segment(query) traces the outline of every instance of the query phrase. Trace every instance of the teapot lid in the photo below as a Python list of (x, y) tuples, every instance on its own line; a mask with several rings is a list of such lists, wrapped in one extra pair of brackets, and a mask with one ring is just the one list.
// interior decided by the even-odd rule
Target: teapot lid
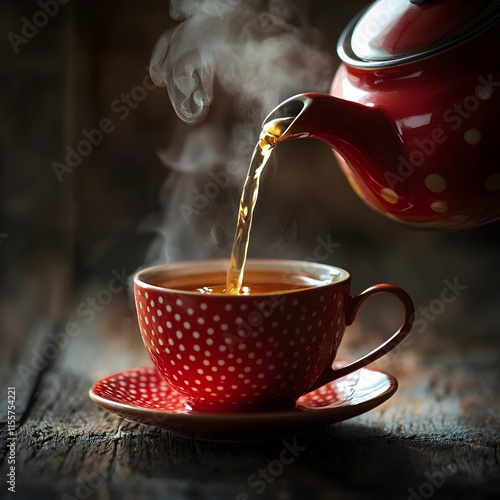
[(448, 48), (478, 33), (500, 19), (500, 0), (378, 0), (359, 15), (346, 27), (339, 40), (337, 48), (339, 56), (347, 65), (362, 67), (382, 67), (409, 62), (435, 53)]

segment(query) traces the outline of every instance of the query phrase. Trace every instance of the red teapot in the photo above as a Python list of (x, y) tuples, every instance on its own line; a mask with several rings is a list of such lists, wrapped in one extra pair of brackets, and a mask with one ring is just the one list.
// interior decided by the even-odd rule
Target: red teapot
[(290, 98), (273, 110), (264, 122), (284, 116), (294, 117), (278, 141), (315, 137), (326, 142), (333, 148), (343, 170), (357, 194), (374, 209), (396, 220), (438, 229), (461, 229), (500, 219), (500, 164), (498, 149), (500, 142), (500, 0), (379, 0), (367, 8), (348, 25), (339, 40), (337, 50), (342, 61), (332, 85), (331, 94), (307, 93)]

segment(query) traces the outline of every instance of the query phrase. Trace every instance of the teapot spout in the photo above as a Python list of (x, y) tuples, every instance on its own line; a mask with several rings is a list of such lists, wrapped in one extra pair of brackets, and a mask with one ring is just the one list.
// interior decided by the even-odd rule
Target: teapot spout
[[(384, 208), (394, 195), (392, 189), (388, 188), (387, 176), (394, 170), (399, 157), (405, 154), (402, 141), (396, 127), (380, 109), (320, 93), (303, 93), (295, 96), (283, 102), (267, 116), (264, 123), (286, 117), (288, 126), (281, 132), (278, 142), (308, 138), (321, 140), (332, 146), (340, 165), (357, 194), (374, 209), (387, 213)], [(404, 201), (400, 198), (406, 194), (399, 189), (398, 201)]]

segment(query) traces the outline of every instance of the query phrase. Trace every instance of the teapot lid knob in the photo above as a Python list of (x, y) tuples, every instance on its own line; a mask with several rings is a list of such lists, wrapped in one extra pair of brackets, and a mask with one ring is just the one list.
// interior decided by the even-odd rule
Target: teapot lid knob
[(449, 48), (488, 28), (500, 20), (500, 0), (477, 0), (473, 2), (469, 0), (412, 0), (408, 1), (378, 0), (352, 20), (340, 37), (337, 48), (340, 58), (348, 65), (362, 67), (383, 67), (410, 62), (436, 53)]

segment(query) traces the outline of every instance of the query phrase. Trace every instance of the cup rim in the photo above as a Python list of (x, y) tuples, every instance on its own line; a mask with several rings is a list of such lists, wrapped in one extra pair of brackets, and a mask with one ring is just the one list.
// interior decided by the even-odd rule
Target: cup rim
[[(292, 269), (303, 273), (309, 270), (322, 271), (332, 277), (339, 276), (335, 280), (308, 287), (285, 290), (280, 290), (252, 295), (230, 295), (218, 292), (207, 294), (206, 297), (214, 297), (237, 298), (288, 294), (321, 289), (326, 287), (337, 286), (348, 281), (351, 277), (350, 273), (344, 269), (337, 266), (303, 260), (293, 259), (249, 258), (246, 263), (246, 269), (271, 270), (276, 271), (276, 266), (281, 267), (284, 271)], [(198, 259), (177, 261), (148, 267), (137, 271), (134, 277), (134, 285), (150, 290), (188, 295), (200, 296), (200, 292), (194, 291), (177, 289), (153, 284), (147, 281), (147, 275), (156, 275), (160, 273), (165, 273), (169, 270), (182, 269), (190, 269), (189, 275), (196, 273), (195, 267), (207, 269), (213, 270), (218, 265), (222, 271), (229, 269), (229, 258), (215, 258), (213, 259)]]

